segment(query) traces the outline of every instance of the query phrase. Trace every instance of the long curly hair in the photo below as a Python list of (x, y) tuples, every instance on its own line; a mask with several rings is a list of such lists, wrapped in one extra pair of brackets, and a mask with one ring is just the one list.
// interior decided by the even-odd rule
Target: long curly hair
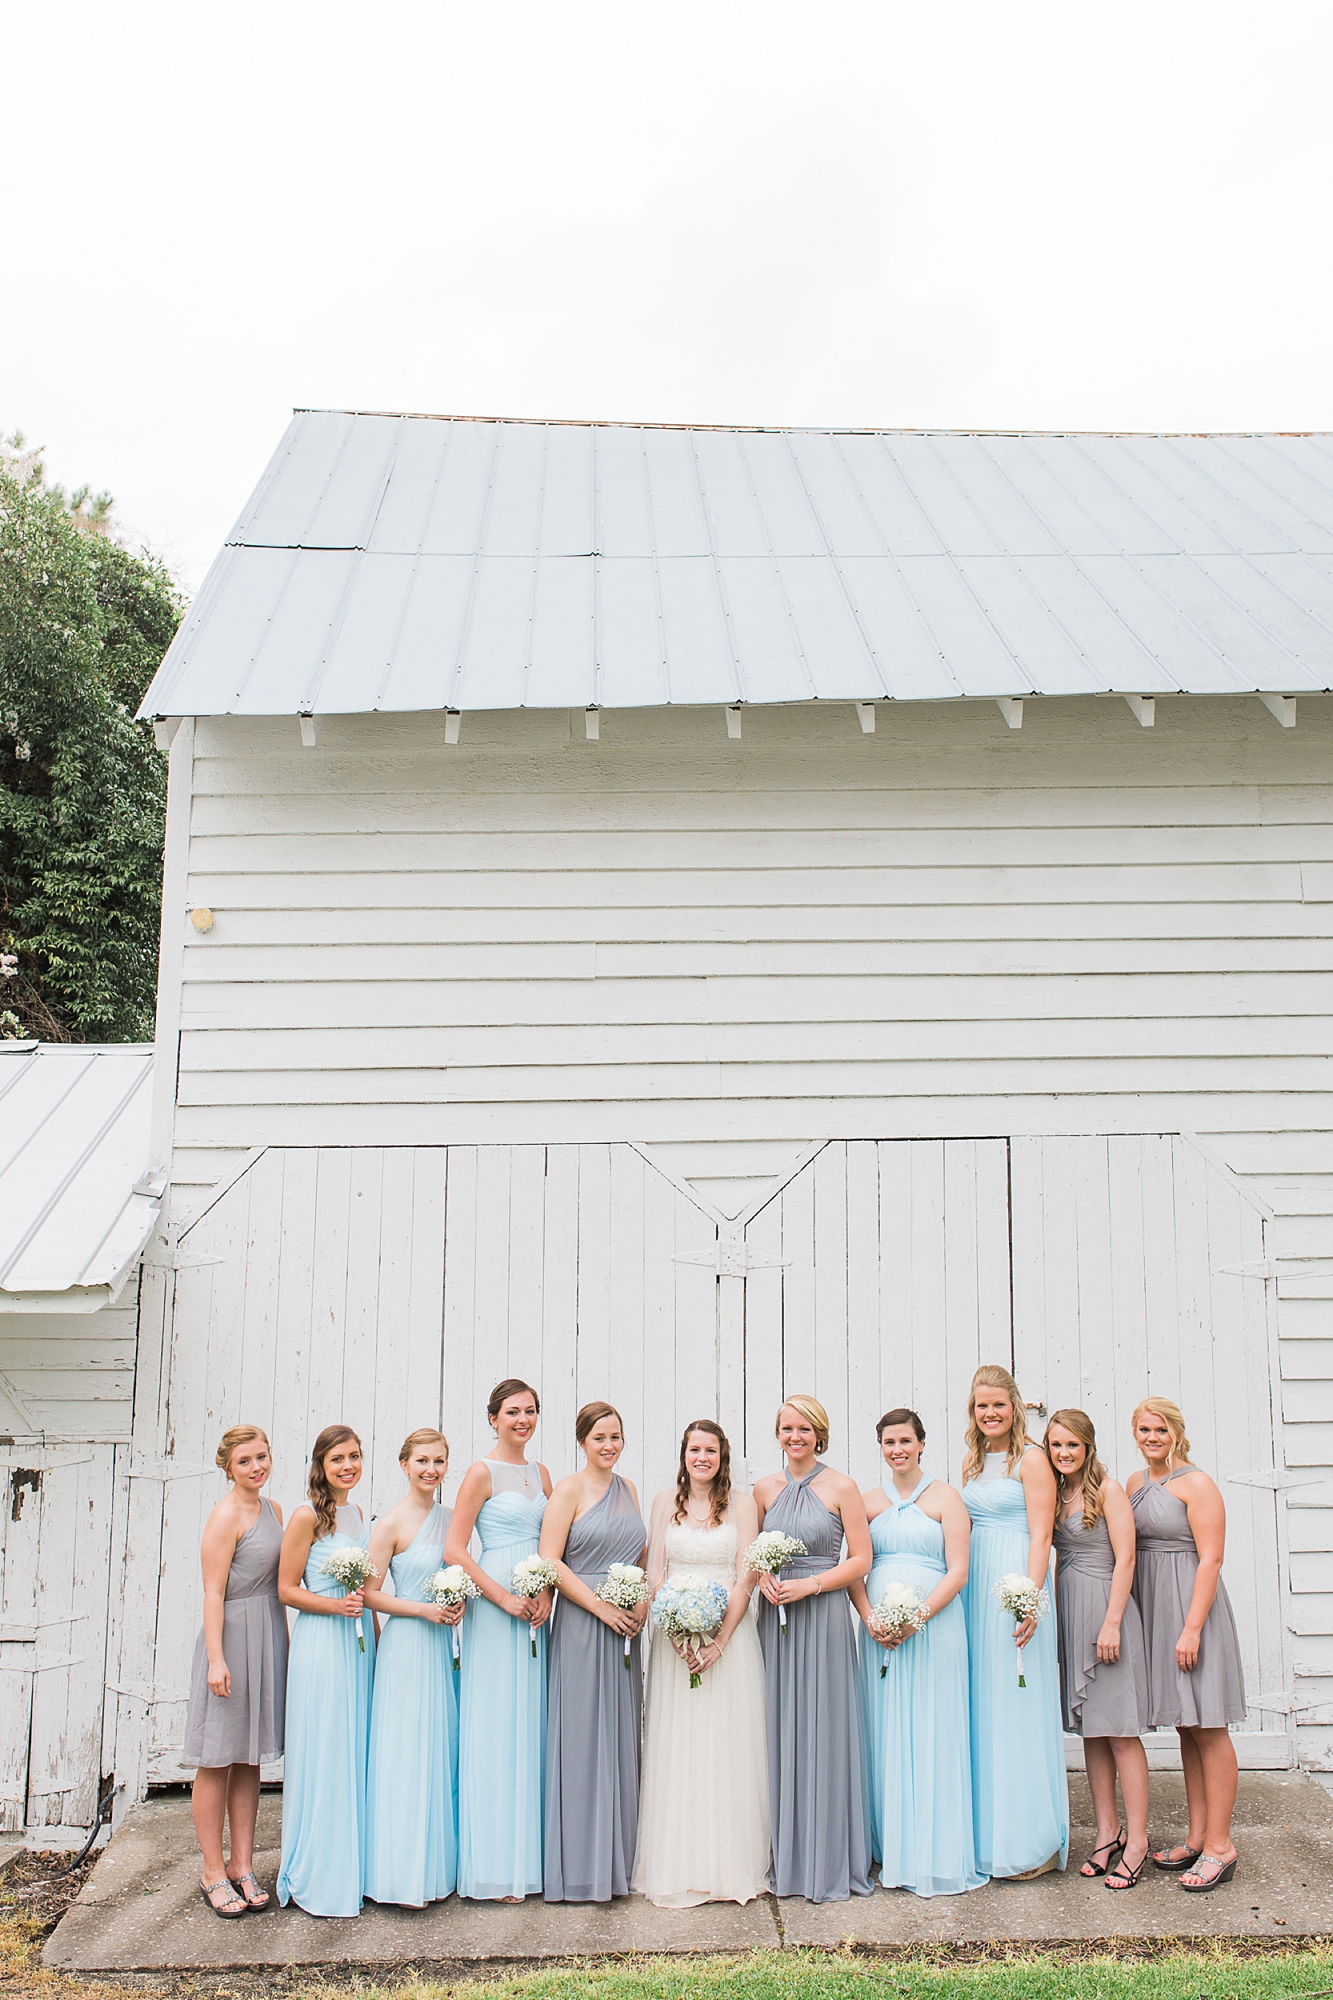
[(1006, 1472), (1011, 1475), (1024, 1454), (1029, 1441), (1024, 1404), (1015, 1379), (1008, 1370), (996, 1364), (986, 1364), (977, 1369), (973, 1378), (968, 1401), (968, 1425), (965, 1437), (966, 1448), (963, 1478), (965, 1483), (981, 1474), (984, 1469), (987, 1452), (986, 1440), (976, 1423), (975, 1412), (976, 1390), (981, 1387), (1002, 1388), (1011, 1401), (1014, 1414), (1008, 1449)]
[(703, 1432), (718, 1440), (720, 1451), (718, 1471), (712, 1483), (711, 1498), (711, 1526), (720, 1525), (729, 1505), (731, 1490), (730, 1447), (726, 1434), (714, 1420), (702, 1419), (687, 1424), (681, 1440), (676, 1491), (676, 1502), (673, 1520), (678, 1524), (686, 1520), (691, 1482), (686, 1460), (686, 1454), (689, 1438), (694, 1432)]
[(1059, 1508), (1063, 1508), (1070, 1498), (1075, 1482), (1064, 1475), (1055, 1463), (1050, 1440), (1050, 1428), (1057, 1423), (1076, 1437), (1085, 1448), (1085, 1459), (1081, 1474), (1083, 1502), (1083, 1526), (1085, 1531), (1093, 1529), (1101, 1518), (1105, 1501), (1103, 1488), (1108, 1473), (1096, 1453), (1095, 1429), (1089, 1416), (1080, 1409), (1067, 1408), (1055, 1411), (1049, 1419), (1043, 1439), (1043, 1447), (1055, 1473)]
[(360, 1437), (352, 1428), (343, 1424), (333, 1424), (321, 1431), (314, 1442), (308, 1480), (308, 1497), (315, 1513), (316, 1539), (333, 1534), (336, 1530), (336, 1515), (340, 1500), (325, 1475), (324, 1462), (327, 1455), (339, 1445), (351, 1441), (361, 1447)]

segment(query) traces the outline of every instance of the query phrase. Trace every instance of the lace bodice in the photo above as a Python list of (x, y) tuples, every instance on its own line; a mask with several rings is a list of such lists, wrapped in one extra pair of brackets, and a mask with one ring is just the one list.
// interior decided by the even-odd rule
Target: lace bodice
[(669, 1579), (673, 1582), (696, 1578), (707, 1581), (716, 1581), (728, 1588), (735, 1582), (738, 1547), (737, 1528), (729, 1521), (716, 1528), (699, 1528), (689, 1524), (672, 1522), (667, 1527), (665, 1545)]

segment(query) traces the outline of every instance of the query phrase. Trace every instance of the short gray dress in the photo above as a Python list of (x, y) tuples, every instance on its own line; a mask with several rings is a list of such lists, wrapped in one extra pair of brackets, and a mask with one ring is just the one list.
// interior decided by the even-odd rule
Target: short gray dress
[[(548, 1658), (544, 1894), (547, 1901), (602, 1902), (628, 1894), (637, 1844), (642, 1694), (639, 1639), (632, 1640), (627, 1670), (623, 1637), (585, 1609), (560, 1596), (552, 1616)], [(595, 1592), (613, 1563), (640, 1564), (647, 1539), (645, 1524), (626, 1482), (615, 1474), (607, 1494), (571, 1524), (562, 1560)]]
[(182, 1765), (211, 1768), (270, 1761), (283, 1755), (288, 1642), (286, 1615), (277, 1593), (277, 1574), (283, 1530), (271, 1502), (261, 1495), (259, 1520), (236, 1544), (226, 1585), (223, 1626), (223, 1653), (231, 1678), (231, 1694), (224, 1699), (209, 1692), (206, 1640), (201, 1629), (194, 1652)]
[(1149, 1727), (1147, 1663), (1140, 1612), (1131, 1594), (1121, 1619), (1120, 1656), (1114, 1664), (1097, 1661), (1097, 1639), (1107, 1612), (1116, 1559), (1104, 1516), (1089, 1530), (1084, 1528), (1081, 1506), (1068, 1518), (1058, 1517), (1053, 1536), (1058, 1559), (1056, 1598), (1061, 1694), (1065, 1729), (1084, 1738), (1135, 1737)]
[(1224, 1727), (1245, 1720), (1246, 1702), (1238, 1634), (1226, 1589), (1219, 1576), (1215, 1598), (1203, 1627), (1196, 1667), (1188, 1674), (1178, 1667), (1174, 1652), (1189, 1609), (1199, 1560), (1184, 1502), (1169, 1490), (1172, 1480), (1197, 1467), (1179, 1467), (1158, 1483), (1146, 1479), (1131, 1496), (1137, 1531), (1137, 1559), (1134, 1594), (1141, 1611), (1148, 1665), (1150, 1726)]
[[(778, 1896), (802, 1896), (815, 1903), (873, 1893), (868, 1765), (852, 1619), (846, 1592), (840, 1589), (787, 1606), (787, 1631), (782, 1631), (778, 1610), (765, 1598), (760, 1601), (759, 1628), (764, 1660), (773, 1852), (771, 1886)], [(799, 1538), (809, 1551), (782, 1570), (781, 1581), (808, 1577), (838, 1565), (843, 1543), (842, 1520), (823, 1503), (813, 1485), (825, 1468), (818, 1467), (798, 1482), (787, 1472), (785, 1484), (764, 1515), (763, 1530)]]

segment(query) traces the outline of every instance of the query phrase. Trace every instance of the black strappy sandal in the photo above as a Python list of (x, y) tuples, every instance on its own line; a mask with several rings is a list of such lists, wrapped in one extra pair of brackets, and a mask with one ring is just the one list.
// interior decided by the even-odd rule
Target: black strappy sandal
[[(1079, 1871), (1083, 1879), (1094, 1879), (1104, 1876), (1115, 1866), (1117, 1858), (1123, 1854), (1126, 1836), (1124, 1828), (1120, 1828), (1112, 1839), (1095, 1847), (1088, 1860)], [(1108, 1856), (1107, 1862), (1103, 1865), (1097, 1863), (1094, 1857), (1105, 1852)]]
[(1137, 1886), (1150, 1857), (1146, 1850), (1138, 1866), (1131, 1869), (1125, 1858), (1123, 1851), (1114, 1868), (1108, 1871), (1103, 1886), (1115, 1892), (1125, 1891)]
[(1154, 1867), (1165, 1872), (1180, 1873), (1188, 1871), (1200, 1858), (1203, 1851), (1190, 1848), (1187, 1843), (1175, 1843), (1182, 1848), (1181, 1858), (1174, 1860), (1168, 1858), (1171, 1852), (1170, 1848), (1152, 1853), (1151, 1857)]

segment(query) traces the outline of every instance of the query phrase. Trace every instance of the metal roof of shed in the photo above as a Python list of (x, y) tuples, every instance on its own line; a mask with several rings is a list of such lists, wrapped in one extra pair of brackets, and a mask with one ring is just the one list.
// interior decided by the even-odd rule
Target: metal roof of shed
[(1282, 692), (1333, 690), (1333, 435), (1068, 434), (736, 429), (299, 412), (196, 598), (143, 703), (143, 715), (320, 713), (1049, 695)]
[(89, 1311), (114, 1300), (139, 1259), (159, 1210), (164, 1177), (149, 1174), (149, 1126), (153, 1049), (151, 1045), (89, 1046), (0, 1041), (0, 1312), (44, 1310)]

